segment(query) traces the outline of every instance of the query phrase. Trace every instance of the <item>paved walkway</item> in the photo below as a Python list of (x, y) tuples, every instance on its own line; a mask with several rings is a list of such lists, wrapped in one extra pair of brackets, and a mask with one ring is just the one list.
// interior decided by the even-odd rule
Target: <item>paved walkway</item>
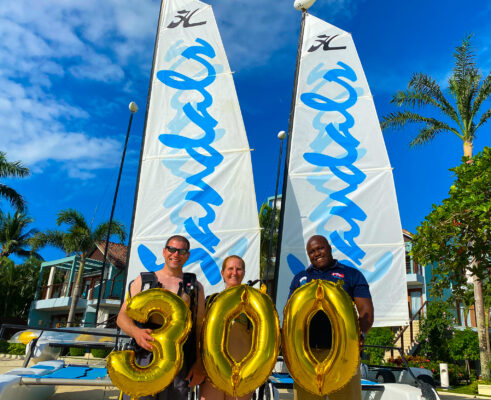
[[(117, 400), (120, 392), (113, 387), (100, 388), (96, 387), (73, 386), (57, 386), (55, 394), (52, 395), (48, 400)], [(0, 375), (15, 368), (19, 368), (23, 366), (24, 360), (20, 359), (0, 358)], [(65, 359), (65, 362), (70, 362), (78, 364), (84, 364), (89, 362), (89, 360), (79, 357), (81, 358)], [(90, 360), (91, 365), (97, 364), (101, 364), (101, 360)], [(29, 366), (33, 365), (32, 361)]]
[(490, 399), (490, 397), (486, 397), (478, 395), (471, 395), (459, 394), (444, 392), (439, 391), (438, 393), (439, 397), (443, 400), (453, 400), (472, 399)]
[[(101, 388), (78, 386), (58, 386), (55, 393), (48, 400), (117, 400), (120, 392), (113, 387)], [(0, 357), (0, 375), (15, 368), (23, 367), (23, 360), (19, 359), (4, 358)], [(490, 399), (490, 397), (477, 396), (457, 394), (452, 393), (438, 392), (442, 400), (461, 400), (466, 398), (475, 399)], [(90, 363), (92, 365), (105, 363), (101, 360), (88, 360), (80, 357), (80, 358), (65, 359), (65, 362), (80, 364)], [(292, 393), (288, 393), (283, 390), (279, 398), (283, 400), (293, 399)]]

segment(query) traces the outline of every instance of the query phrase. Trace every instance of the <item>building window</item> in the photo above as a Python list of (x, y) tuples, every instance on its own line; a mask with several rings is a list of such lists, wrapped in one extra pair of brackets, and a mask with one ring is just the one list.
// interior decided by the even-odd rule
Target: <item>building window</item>
[(406, 265), (406, 274), (410, 274), (412, 273), (411, 268), (411, 258), (409, 254), (407, 252), (406, 255), (406, 259), (405, 257)]

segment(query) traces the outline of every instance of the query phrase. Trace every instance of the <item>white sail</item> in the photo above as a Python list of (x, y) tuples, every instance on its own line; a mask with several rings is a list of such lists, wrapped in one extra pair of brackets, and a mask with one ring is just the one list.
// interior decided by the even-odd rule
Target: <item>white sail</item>
[(128, 276), (128, 283), (141, 272), (161, 269), (164, 262), (162, 252), (166, 239), (175, 234), (186, 236), (191, 242), (191, 255), (183, 271), (196, 273), (207, 294), (223, 289), (220, 273), (222, 260), (228, 255), (235, 254), (242, 256), (246, 263), (245, 281), (259, 277), (259, 251), (260, 233), (252, 174), (250, 151), (231, 73), (211, 6), (198, 1), (163, 0), (151, 82), (151, 92), (143, 144), (131, 242)]
[(278, 283), (277, 308), (282, 310), (286, 301), (292, 276), (310, 264), (305, 250), (306, 241), (313, 235), (319, 234), (327, 237), (333, 248), (334, 258), (347, 265), (358, 268), (367, 278), (374, 303), (376, 326), (399, 326), (408, 322), (407, 292), (405, 274), (405, 252), (392, 172), (369, 87), (350, 34), (307, 13), (302, 46), (290, 149)]

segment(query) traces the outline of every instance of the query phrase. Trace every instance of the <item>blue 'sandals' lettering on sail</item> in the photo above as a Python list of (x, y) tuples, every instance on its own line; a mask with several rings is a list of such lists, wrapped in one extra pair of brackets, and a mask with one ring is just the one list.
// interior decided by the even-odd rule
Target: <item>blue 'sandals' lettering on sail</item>
[(146, 270), (153, 272), (160, 270), (163, 267), (164, 263), (160, 264), (157, 264), (157, 258), (152, 251), (142, 244), (140, 244), (137, 249), (139, 258)]
[[(206, 278), (211, 285), (215, 285), (221, 282), (222, 278), (220, 272), (220, 270), (216, 264), (215, 260), (204, 250), (200, 248), (196, 249), (191, 249), (189, 258), (187, 264), (191, 264), (198, 261)], [(243, 257), (246, 251), (248, 246), (248, 242), (246, 238), (242, 237), (235, 243), (229, 251), (228, 255), (237, 255)]]
[(386, 251), (375, 263), (375, 269), (372, 271), (364, 271), (364, 274), (368, 282), (372, 283), (377, 281), (383, 277), (388, 271), (392, 265), (394, 258), (392, 251)]
[(216, 264), (214, 259), (202, 248), (198, 248), (196, 249), (191, 249), (189, 258), (187, 263), (199, 262), (202, 270), (205, 275), (206, 279), (213, 285), (219, 283), (221, 279), (220, 270)]
[(294, 255), (290, 253), (290, 254), (287, 255), (287, 262), (290, 270), (293, 274), (295, 276), (296, 274), (301, 272), (305, 270), (306, 268), (302, 262)]
[(347, 151), (342, 157), (333, 157), (320, 153), (305, 153), (304, 158), (307, 162), (318, 167), (328, 167), (335, 176), (348, 184), (347, 188), (331, 193), (329, 197), (344, 205), (331, 207), (328, 214), (341, 217), (349, 224), (351, 229), (341, 234), (337, 231), (332, 232), (329, 237), (332, 244), (340, 251), (352, 260), (354, 264), (361, 265), (361, 261), (366, 253), (356, 244), (355, 239), (360, 233), (360, 229), (356, 221), (364, 221), (367, 217), (365, 212), (354, 202), (348, 199), (347, 195), (355, 191), (367, 176), (354, 165), (359, 157), (357, 146), (361, 143), (349, 133), (354, 124), (354, 118), (347, 110), (357, 103), (358, 96), (357, 92), (347, 81), (356, 82), (357, 76), (353, 69), (343, 62), (338, 62), (339, 68), (329, 70), (322, 76), (326, 81), (337, 83), (345, 89), (348, 95), (346, 99), (338, 102), (314, 92), (304, 93), (300, 96), (301, 101), (307, 106), (320, 111), (338, 112), (344, 117), (344, 121), (337, 126), (330, 122), (324, 130), (331, 139)]
[[(164, 201), (164, 205), (172, 208), (171, 221), (177, 225), (179, 230), (184, 228), (190, 236), (204, 247), (192, 249), (188, 263), (198, 262), (209, 282), (214, 285), (220, 282), (220, 269), (211, 254), (216, 252), (215, 248), (221, 240), (210, 230), (210, 226), (215, 220), (216, 216), (213, 206), (219, 206), (224, 202), (220, 194), (203, 180), (213, 174), (224, 157), (212, 145), (216, 139), (216, 129), (218, 122), (209, 114), (208, 109), (213, 103), (213, 97), (206, 88), (216, 80), (216, 68), (206, 59), (213, 59), (216, 54), (212, 46), (205, 40), (197, 38), (194, 45), (187, 47), (179, 40), (179, 47), (171, 46), (168, 56), (170, 60), (182, 55), (169, 69), (158, 71), (157, 77), (163, 84), (178, 90), (171, 99), (171, 107), (176, 110), (176, 114), (166, 127), (167, 133), (160, 135), (159, 140), (168, 147), (176, 150), (185, 150), (187, 154), (204, 168), (191, 176), (180, 168), (187, 162), (185, 158), (164, 160), (164, 164), (174, 175), (182, 178), (183, 182)], [(138, 252), (141, 262), (147, 270), (158, 270), (163, 265), (157, 265), (157, 257), (145, 245), (139, 245)], [(201, 218), (191, 217), (184, 220), (179, 216), (179, 212), (186, 203), (190, 201), (196, 203), (206, 212)], [(204, 68), (197, 74), (188, 76), (175, 70), (185, 59), (199, 63)], [(199, 103), (180, 103), (179, 96), (185, 91), (197, 91), (203, 98)], [(181, 130), (190, 123), (196, 125), (204, 133), (195, 138), (180, 136)], [(188, 186), (193, 186), (197, 190), (189, 190)]]
[[(204, 55), (210, 58), (215, 57), (215, 52), (209, 43), (199, 38), (195, 40), (200, 46), (190, 46), (181, 53), (183, 57), (198, 61), (207, 69), (208, 75), (200, 80), (191, 78), (176, 71), (164, 70), (158, 72), (157, 77), (161, 82), (170, 87), (180, 90), (196, 90), (203, 96), (203, 100), (197, 104), (195, 109), (189, 101), (183, 107), (184, 114), (205, 133), (201, 138), (188, 138), (175, 134), (162, 134), (159, 138), (162, 143), (168, 147), (185, 150), (194, 159), (206, 168), (197, 174), (187, 177), (186, 182), (199, 188), (201, 190), (191, 191), (186, 194), (186, 199), (200, 204), (206, 212), (205, 217), (199, 218), (198, 225), (192, 217), (185, 220), (184, 225), (187, 232), (210, 252), (215, 252), (214, 248), (220, 241), (208, 226), (215, 220), (215, 212), (210, 205), (218, 206), (222, 204), (223, 200), (217, 192), (203, 181), (203, 178), (212, 174), (224, 158), (221, 154), (211, 146), (215, 138), (215, 128), (218, 123), (206, 110), (213, 104), (213, 97), (205, 88), (215, 81), (215, 70), (212, 64), (199, 55)], [(209, 155), (200, 154), (196, 148), (206, 151)]]

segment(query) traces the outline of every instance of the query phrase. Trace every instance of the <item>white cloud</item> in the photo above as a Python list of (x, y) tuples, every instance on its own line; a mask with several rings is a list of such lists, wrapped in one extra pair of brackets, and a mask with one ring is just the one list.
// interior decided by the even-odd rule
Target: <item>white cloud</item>
[[(55, 162), (71, 176), (82, 180), (92, 178), (95, 171), (113, 165), (120, 147), (114, 139), (95, 135), (90, 130), (89, 116), (85, 110), (95, 103), (99, 104), (90, 118), (101, 118), (102, 110), (111, 110), (129, 94), (142, 90), (134, 84), (146, 81), (149, 72), (153, 50), (153, 41), (158, 20), (160, 0), (141, 0), (134, 2), (87, 0), (82, 2), (74, 0), (57, 0), (34, 2), (26, 0), (0, 2), (0, 142), (1, 149), (9, 153), (9, 158), (22, 160), (36, 171), (41, 171)], [(247, 70), (255, 66), (269, 63), (275, 52), (279, 52), (293, 40), (296, 44), (294, 27), (300, 23), (300, 13), (293, 9), (292, 2), (278, 1), (266, 3), (262, 6), (248, 0), (210, 0), (214, 10), (222, 37), (226, 37), (226, 51), (235, 69)], [(352, 9), (354, 0), (328, 0), (330, 15)], [(80, 87), (89, 91), (97, 91), (92, 100)]]

